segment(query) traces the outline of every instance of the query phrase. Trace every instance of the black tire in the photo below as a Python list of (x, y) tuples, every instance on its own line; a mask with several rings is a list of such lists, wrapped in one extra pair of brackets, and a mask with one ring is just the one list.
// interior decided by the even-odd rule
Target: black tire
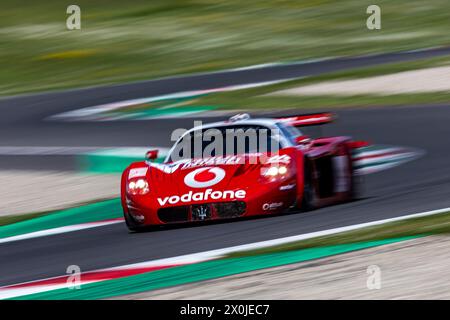
[(313, 177), (312, 166), (309, 160), (305, 159), (304, 172), (304, 187), (301, 204), (300, 211), (310, 211), (316, 209), (316, 201), (317, 197), (315, 188), (313, 182)]
[(352, 159), (352, 151), (348, 149), (349, 160), (351, 164), (351, 188), (349, 198), (350, 201), (358, 200), (363, 198), (364, 197), (365, 189), (365, 180), (363, 175), (357, 174)]
[(126, 225), (130, 232), (141, 232), (145, 230), (146, 229), (142, 226), (137, 225), (137, 224), (134, 220), (128, 213), (124, 212), (124, 217)]
[(354, 169), (352, 172), (352, 179), (351, 184), (352, 182), (351, 191), (351, 200), (356, 200), (363, 199), (364, 197), (364, 191), (365, 185), (364, 180), (364, 176), (360, 175), (356, 175)]

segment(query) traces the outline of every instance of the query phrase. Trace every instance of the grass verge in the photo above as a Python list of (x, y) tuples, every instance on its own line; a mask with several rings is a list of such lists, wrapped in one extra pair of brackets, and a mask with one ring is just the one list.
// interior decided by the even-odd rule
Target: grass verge
[(279, 84), (249, 89), (218, 93), (206, 95), (193, 100), (187, 101), (186, 104), (197, 105), (212, 105), (217, 106), (223, 109), (246, 109), (250, 110), (267, 109), (311, 109), (320, 108), (382, 106), (380, 105), (398, 106), (412, 104), (437, 104), (450, 102), (450, 93), (443, 92), (408, 94), (384, 95), (362, 95), (340, 96), (327, 95), (313, 96), (282, 96), (268, 95), (271, 93), (281, 90), (328, 81), (338, 81), (371, 77), (418, 69), (450, 65), (450, 57), (440, 57), (442, 58), (425, 59), (416, 61), (400, 63), (393, 63), (380, 66), (362, 68), (346, 71), (333, 73), (284, 82)]
[(394, 222), (372, 227), (364, 228), (359, 230), (341, 233), (333, 235), (315, 238), (261, 249), (246, 251), (230, 254), (229, 257), (247, 256), (287, 251), (318, 247), (332, 246), (335, 245), (388, 239), (393, 238), (400, 238), (421, 235), (450, 234), (450, 212), (446, 213)]
[(24, 214), (0, 216), (0, 226), (4, 226), (33, 219), (41, 217), (60, 212), (64, 210), (67, 210), (81, 207), (86, 205), (93, 204), (104, 201), (111, 200), (111, 198), (107, 199), (98, 199), (90, 201), (83, 202), (63, 209), (54, 210), (38, 212)]
[(221, 69), (278, 61), (288, 61), (311, 58), (356, 55), (406, 50), (450, 44), (449, 21), (450, 1), (432, 0), (425, 2), (417, 0), (377, 1), (382, 11), (382, 29), (371, 31), (366, 28), (367, 7), (373, 3), (368, 0), (343, 0), (339, 2), (328, 0), (280, 1), (258, 0), (241, 1), (235, 0), (152, 0), (134, 0), (130, 3), (117, 0), (77, 0), (81, 10), (81, 30), (67, 31), (66, 24), (68, 2), (45, 0), (24, 3), (16, 0), (3, 0), (0, 12), (0, 95), (103, 84), (120, 83), (163, 76)]
[(53, 211), (47, 211), (43, 212), (39, 212), (26, 214), (16, 215), (1, 216), (0, 219), (0, 226), (3, 226), (32, 219), (40, 217), (53, 213)]

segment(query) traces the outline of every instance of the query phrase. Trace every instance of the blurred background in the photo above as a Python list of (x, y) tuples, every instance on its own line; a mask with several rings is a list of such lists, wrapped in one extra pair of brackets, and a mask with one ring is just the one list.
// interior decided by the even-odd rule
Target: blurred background
[[(84, 270), (93, 270), (267, 240), (450, 206), (449, 132), (450, 108), (450, 0), (413, 1), (319, 0), (286, 1), (278, 0), (76, 0), (0, 0), (0, 244), (0, 286), (57, 276), (63, 273), (68, 264), (76, 263)], [(207, 122), (223, 120), (239, 112), (248, 112), (255, 116), (282, 116), (318, 111), (334, 111), (340, 120), (324, 129), (323, 135), (348, 135), (372, 142), (373, 149), (366, 150), (372, 159), (364, 164), (387, 169), (367, 177), (365, 199), (349, 204), (317, 210), (314, 214), (292, 215), (191, 228), (172, 229), (148, 234), (127, 234), (119, 198), (120, 174), (129, 163), (143, 159), (147, 150), (159, 149), (158, 162), (162, 162), (171, 144), (170, 135), (177, 128), (192, 128), (195, 119)], [(422, 256), (415, 256), (415, 249), (394, 260), (390, 250), (374, 249), (373, 256), (343, 258), (341, 273), (320, 266), (303, 274), (303, 264), (294, 272), (288, 267), (271, 279), (264, 273), (242, 280), (239, 275), (229, 284), (221, 281), (221, 298), (310, 298), (304, 295), (314, 291), (318, 298), (357, 298), (404, 298), (404, 290), (410, 288), (418, 298), (448, 298), (448, 254), (434, 266), (423, 264), (434, 260), (426, 253), (447, 251), (442, 246), (449, 242), (433, 239), (432, 243), (417, 241)], [(392, 265), (391, 290), (376, 296), (367, 291), (364, 283), (367, 264)], [(415, 223), (389, 229), (389, 237), (449, 232), (448, 214), (441, 219), (421, 221), (420, 230)], [(188, 287), (128, 298), (211, 298), (218, 285), (212, 281), (205, 289)], [(341, 243), (379, 239), (387, 236), (383, 227), (374, 232), (343, 236)], [(67, 30), (68, 5), (77, 5), (81, 10), (81, 30)], [(381, 29), (368, 30), (369, 5), (378, 5), (381, 10)], [(69, 227), (72, 236), (58, 235), (47, 237), (48, 230)], [(416, 263), (414, 277), (403, 277), (405, 268)], [(303, 279), (312, 291), (296, 289), (298, 279)], [(394, 160), (387, 150), (404, 152)], [(310, 247), (302, 244), (279, 251)], [(443, 267), (438, 273), (427, 272), (436, 266)], [(96, 229), (84, 231), (85, 223)], [(278, 285), (277, 294), (268, 289)], [(329, 280), (319, 281), (325, 273)]]
[[(450, 3), (444, 0), (416, 1), (370, 1), (348, 0), (339, 1), (323, 0), (287, 1), (183, 0), (156, 0), (150, 1), (80, 0), (75, 2), (46, 0), (37, 1), (17, 0), (2, 0), (0, 14), (0, 94), (7, 95), (28, 92), (122, 82), (195, 72), (217, 70), (265, 63), (327, 57), (376, 53), (430, 47), (449, 43), (449, 21)], [(382, 30), (369, 31), (366, 26), (367, 15), (366, 10), (370, 4), (377, 4), (382, 10)], [(66, 27), (66, 9), (71, 3), (81, 7), (81, 30), (68, 31)]]

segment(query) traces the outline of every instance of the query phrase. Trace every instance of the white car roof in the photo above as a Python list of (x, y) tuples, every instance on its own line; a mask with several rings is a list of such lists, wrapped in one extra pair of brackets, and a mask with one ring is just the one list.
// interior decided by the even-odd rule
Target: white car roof
[(275, 119), (269, 118), (257, 118), (253, 119), (249, 119), (233, 121), (223, 121), (204, 124), (201, 126), (197, 126), (190, 129), (184, 134), (186, 134), (199, 129), (201, 128), (203, 129), (207, 129), (219, 127), (238, 125), (259, 125), (264, 126), (270, 128), (277, 128), (276, 125), (277, 121)]
[[(238, 120), (232, 121), (229, 120), (204, 124), (191, 128), (181, 135), (173, 145), (169, 151), (164, 162), (168, 160), (173, 150), (180, 140), (185, 136), (196, 130), (202, 129), (206, 129), (222, 127), (230, 126), (237, 125), (235, 126), (244, 125), (260, 125), (266, 127), (270, 129), (280, 129), (277, 125), (278, 121), (272, 118), (257, 118), (253, 119), (249, 118), (249, 119)], [(280, 137), (280, 141), (283, 147), (291, 146), (292, 144), (286, 136), (281, 131)]]

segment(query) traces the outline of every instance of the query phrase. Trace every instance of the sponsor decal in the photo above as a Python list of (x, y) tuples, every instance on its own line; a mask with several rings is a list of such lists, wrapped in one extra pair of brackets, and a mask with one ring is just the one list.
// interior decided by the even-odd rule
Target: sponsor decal
[(282, 206), (283, 204), (283, 202), (276, 202), (272, 203), (264, 203), (262, 207), (262, 208), (264, 211), (271, 210), (275, 210)]
[(250, 153), (242, 155), (219, 156), (196, 159), (185, 159), (174, 162), (175, 163), (162, 164), (147, 162), (148, 165), (158, 169), (164, 172), (169, 174), (173, 173), (179, 169), (182, 170), (190, 169), (198, 167), (210, 166), (227, 165), (232, 165), (245, 164), (248, 159), (252, 159), (259, 158), (262, 163), (278, 163), (289, 164), (292, 158), (288, 155), (277, 155), (269, 157), (266, 159), (264, 154), (255, 152), (257, 153)]
[(293, 184), (289, 184), (281, 186), (279, 188), (280, 191), (285, 191), (293, 189), (296, 185), (295, 183), (291, 183)]
[(292, 158), (288, 155), (276, 155), (269, 158), (268, 157), (267, 163), (271, 164), (274, 163), (278, 163), (289, 164), (291, 159)]
[(162, 206), (169, 204), (174, 205), (174, 204), (183, 203), (195, 202), (211, 200), (223, 200), (244, 199), (246, 196), (246, 191), (241, 189), (234, 191), (236, 190), (213, 191), (213, 189), (206, 189), (205, 191), (199, 192), (193, 192), (192, 190), (180, 196), (176, 195), (169, 196), (162, 198), (157, 198), (159, 205)]
[(218, 183), (223, 180), (225, 176), (225, 172), (223, 169), (216, 167), (203, 167), (205, 168), (200, 168), (193, 171), (187, 174), (184, 179), (184, 183), (188, 186), (195, 188), (202, 188), (209, 187)]
[(188, 169), (201, 166), (227, 165), (234, 165), (242, 163), (244, 163), (244, 157), (238, 156), (232, 155), (234, 156), (228, 156), (222, 157), (220, 156), (207, 158), (195, 159), (191, 159), (182, 164), (181, 169)]
[(245, 158), (240, 156), (224, 156), (226, 157), (216, 156), (218, 157), (213, 157), (197, 159), (186, 159), (177, 161), (173, 163), (165, 164), (161, 164), (148, 162), (149, 165), (164, 172), (169, 174), (173, 173), (179, 169), (182, 170), (191, 169), (197, 167), (211, 166), (220, 165), (234, 165), (244, 163)]
[(131, 179), (137, 177), (142, 177), (146, 176), (148, 169), (148, 167), (143, 167), (145, 168), (138, 168), (130, 169), (128, 177), (128, 179)]
[(162, 171), (168, 174), (172, 174), (173, 173), (180, 167), (181, 163), (175, 163), (163, 164), (148, 162), (146, 162), (148, 165), (154, 168)]

